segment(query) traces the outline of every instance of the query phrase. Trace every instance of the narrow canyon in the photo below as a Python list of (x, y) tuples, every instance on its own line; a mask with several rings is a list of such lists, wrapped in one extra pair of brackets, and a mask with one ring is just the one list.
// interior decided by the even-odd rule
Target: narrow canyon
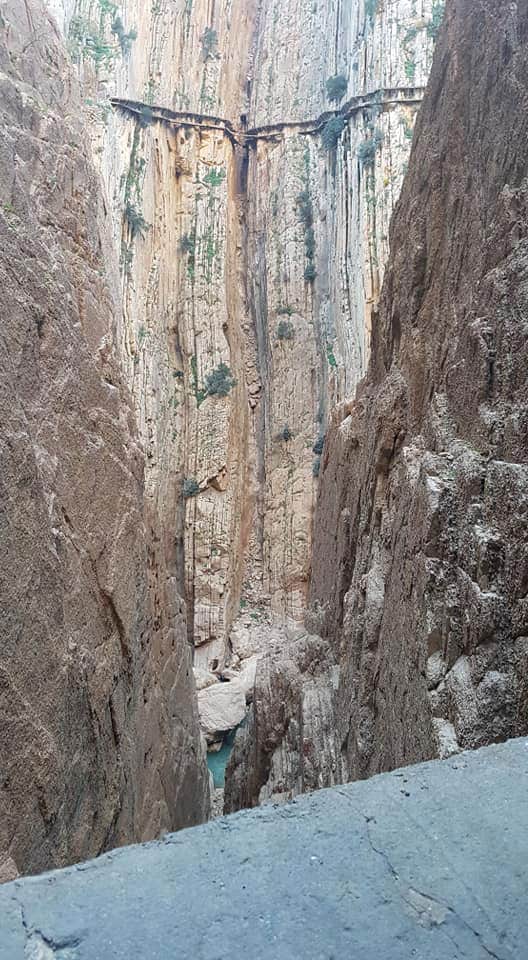
[(3, 0), (0, 4), (0, 269), (2, 300), (0, 539), (0, 882), (71, 863), (227, 813), (528, 734), (528, 481), (526, 122), (528, 9), (489, 0), (402, 0)]

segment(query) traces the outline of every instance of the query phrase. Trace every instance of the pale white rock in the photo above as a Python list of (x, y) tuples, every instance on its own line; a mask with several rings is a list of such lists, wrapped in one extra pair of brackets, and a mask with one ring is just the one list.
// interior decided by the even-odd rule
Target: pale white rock
[(246, 712), (246, 698), (244, 688), (238, 680), (233, 680), (206, 687), (198, 692), (198, 704), (201, 726), (207, 737), (213, 737), (220, 732), (228, 731), (234, 728), (244, 719)]
[(204, 670), (198, 667), (194, 667), (193, 670), (197, 690), (201, 690), (219, 682), (216, 675), (206, 670)]

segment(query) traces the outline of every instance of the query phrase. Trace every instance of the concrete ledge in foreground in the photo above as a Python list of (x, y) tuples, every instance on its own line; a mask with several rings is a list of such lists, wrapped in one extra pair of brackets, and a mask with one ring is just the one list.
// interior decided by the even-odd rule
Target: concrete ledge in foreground
[(0, 887), (0, 960), (232, 960), (484, 960), (525, 960), (528, 956), (528, 738), (412, 767), (365, 781), (312, 794), (282, 807), (262, 807), (170, 836), (158, 843), (121, 849), (91, 862)]

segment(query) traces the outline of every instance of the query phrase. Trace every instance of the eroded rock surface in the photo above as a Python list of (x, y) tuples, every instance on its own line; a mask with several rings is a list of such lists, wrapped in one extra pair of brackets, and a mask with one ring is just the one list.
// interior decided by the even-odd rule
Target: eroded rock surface
[(526, 595), (528, 563), (528, 397), (526, 367), (528, 236), (524, 93), (528, 75), (528, 12), (525, 5), (506, 6), (496, 0), (458, 1), (451, 3), (416, 131), (409, 172), (391, 229), (391, 256), (374, 331), (370, 370), (353, 403), (342, 405), (333, 418), (322, 466), (315, 539), (311, 621), (328, 641), (342, 669), (336, 719), (350, 777), (362, 777), (377, 771), (524, 733), (528, 727), (528, 625)]
[(285, 637), (270, 643), (266, 652), (258, 661), (252, 701), (247, 723), (238, 730), (226, 773), (225, 813), (245, 807), (252, 807), (268, 801), (283, 802), (301, 793), (344, 781), (339, 742), (335, 735), (335, 698), (338, 681), (338, 670), (329, 655), (328, 645), (319, 637), (298, 630)]
[[(123, 311), (119, 332), (142, 442), (147, 452), (146, 489), (163, 514), (185, 516), (184, 537), (164, 547), (185, 555), (185, 592), (197, 666), (225, 659), (241, 596), (271, 609), (275, 618), (301, 619), (306, 605), (312, 549), (312, 523), (319, 463), (330, 404), (354, 388), (367, 363), (371, 307), (376, 302), (388, 248), (388, 220), (402, 183), (415, 117), (430, 66), (438, 4), (432, 0), (401, 0), (391, 5), (314, 3), (310, 0), (222, 0), (213, 7), (196, 0), (101, 4), (96, 0), (48, 0), (67, 30), (70, 52), (81, 78), (121, 260)], [(341, 134), (329, 150), (322, 143), (323, 118), (343, 110)], [(335, 73), (344, 84), (338, 99), (329, 99), (326, 81)], [(244, 133), (254, 128), (262, 132), (248, 140)]]
[(0, 539), (3, 547), (0, 568), (1, 628), (0, 683), (0, 880), (77, 860), (123, 842), (155, 837), (162, 830), (197, 822), (206, 816), (208, 784), (198, 728), (190, 658), (176, 564), (158, 547), (165, 531), (154, 502), (144, 500), (143, 459), (131, 400), (123, 381), (115, 338), (121, 312), (109, 293), (118, 281), (118, 265), (108, 238), (100, 183), (87, 156), (86, 133), (79, 124), (80, 104), (75, 82), (56, 29), (36, 0), (7, 0), (0, 10), (0, 284), (2, 292), (0, 407), (1, 414)]

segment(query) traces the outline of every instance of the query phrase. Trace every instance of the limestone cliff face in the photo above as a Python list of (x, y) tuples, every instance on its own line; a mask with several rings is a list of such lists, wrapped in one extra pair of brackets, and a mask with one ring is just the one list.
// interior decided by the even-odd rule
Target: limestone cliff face
[[(311, 563), (312, 522), (320, 454), (330, 405), (353, 389), (367, 362), (371, 308), (376, 301), (387, 251), (388, 221), (403, 178), (415, 114), (431, 59), (438, 4), (429, 0), (401, 0), (394, 4), (334, 3), (223, 0), (213, 8), (199, 2), (159, 0), (155, 5), (76, 0), (65, 11), (71, 55), (82, 77), (121, 260), (124, 316), (120, 334), (147, 460), (146, 488), (165, 524), (165, 553), (185, 556), (185, 588), (197, 667), (218, 667), (229, 658), (228, 640), (241, 597), (278, 617), (303, 618)], [(173, 542), (173, 517), (185, 514), (185, 540)], [(326, 82), (332, 75), (344, 78), (338, 97), (328, 100)], [(326, 136), (327, 148), (322, 145), (324, 125), (341, 110), (343, 116)]]
[(316, 623), (332, 646), (342, 671), (337, 707), (337, 728), (349, 777), (356, 778), (405, 763), (526, 733), (528, 728), (526, 587), (527, 583), (528, 415), (525, 342), (527, 243), (527, 195), (525, 153), (528, 14), (525, 4), (506, 6), (496, 0), (452, 0), (416, 131), (410, 169), (391, 229), (391, 257), (378, 316), (375, 320), (370, 370), (353, 403), (341, 405), (334, 417), (324, 453), (316, 526), (312, 596)]
[(200, 744), (183, 605), (175, 571), (162, 547), (155, 499), (144, 496), (143, 459), (133, 408), (120, 366), (120, 304), (111, 294), (120, 277), (104, 214), (100, 183), (87, 156), (86, 134), (79, 124), (80, 101), (56, 28), (36, 1), (3, 3), (0, 18), (0, 119), (3, 137), (0, 152), (0, 277), (3, 307), (0, 340), (3, 374), (0, 385), (2, 467), (0, 501), (2, 648), (0, 654), (0, 879), (92, 856), (106, 847), (157, 835), (160, 830), (193, 823), (207, 816), (207, 784)]

